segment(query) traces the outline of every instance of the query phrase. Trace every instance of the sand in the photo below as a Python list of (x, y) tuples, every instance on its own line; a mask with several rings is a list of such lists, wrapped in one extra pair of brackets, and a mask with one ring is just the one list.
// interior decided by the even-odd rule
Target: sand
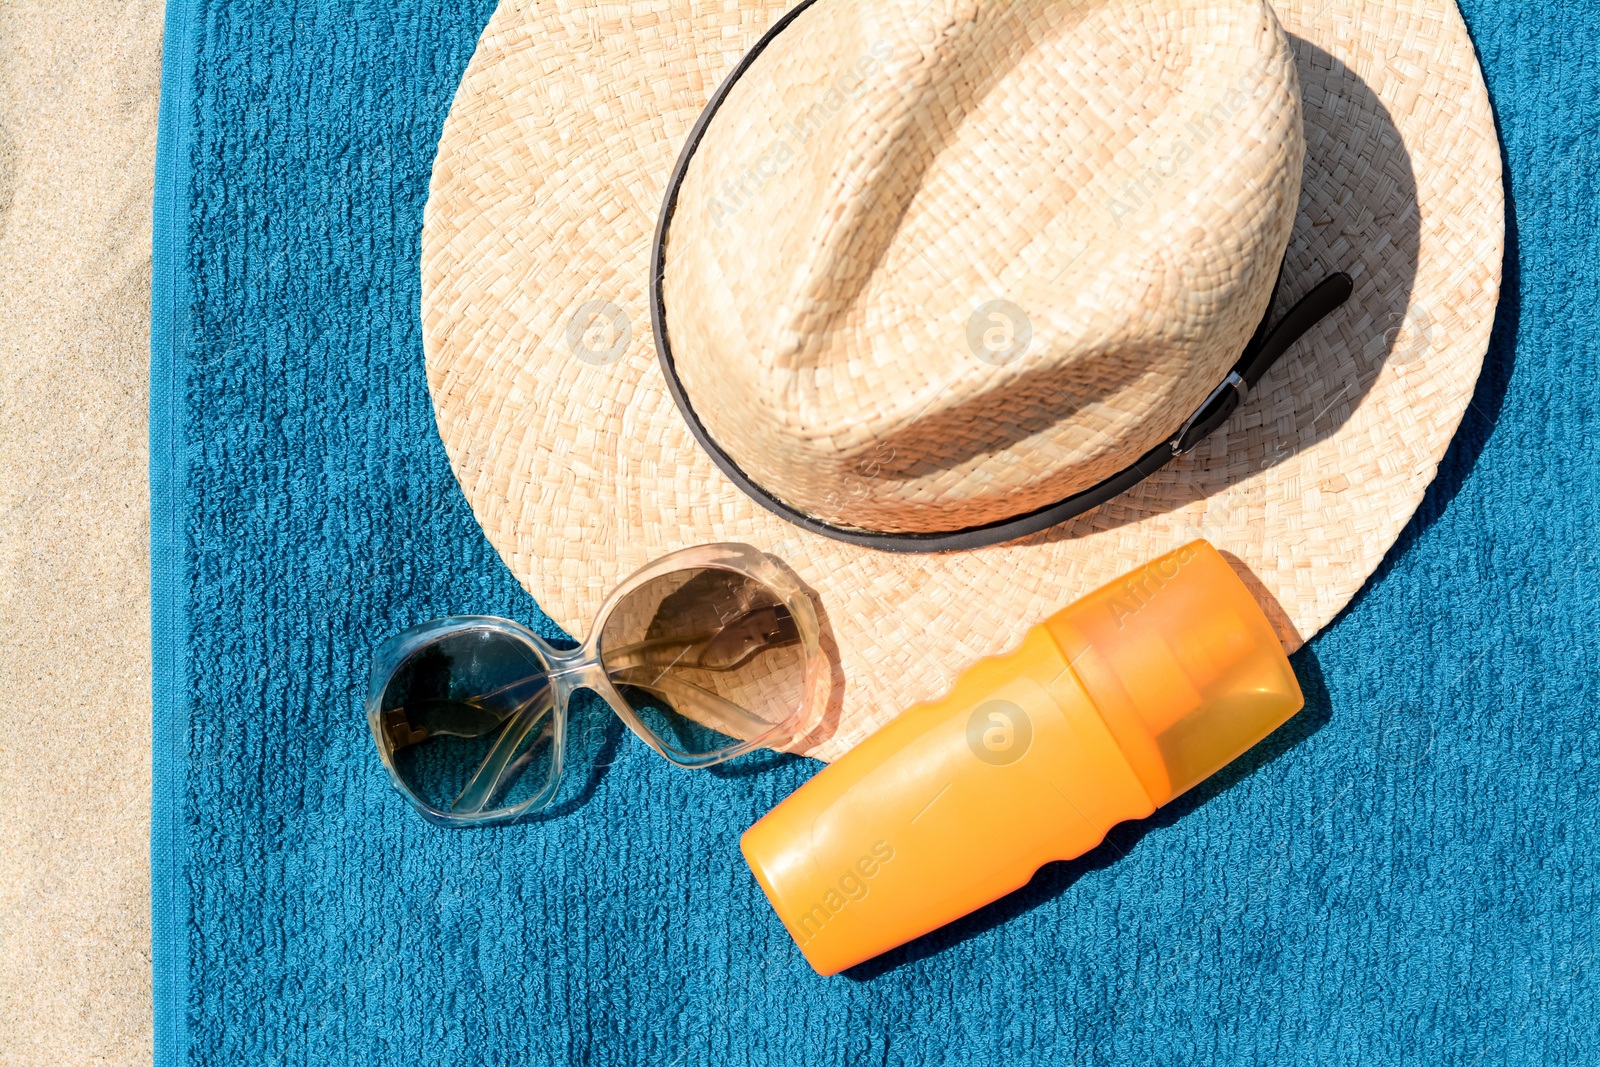
[(0, 791), (8, 808), (0, 823), (0, 1065), (149, 1064), (151, 1033), (149, 922), (150, 662), (147, 461), (147, 407), (151, 203), (158, 106), (162, 6), (150, 1), (54, 0), (0, 4), (0, 633)]

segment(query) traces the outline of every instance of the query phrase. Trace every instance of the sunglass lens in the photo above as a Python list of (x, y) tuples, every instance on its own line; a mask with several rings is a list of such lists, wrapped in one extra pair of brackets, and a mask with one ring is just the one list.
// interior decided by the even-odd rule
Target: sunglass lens
[(803, 710), (805, 695), (805, 653), (797, 626), (780, 596), (761, 582), (730, 570), (707, 568), (676, 572), (651, 580), (625, 597), (612, 612), (601, 635), (601, 656), (608, 675), (647, 729), (674, 755), (698, 760), (744, 744), (777, 739)]
[(448, 629), (432, 640), (425, 639), (399, 663), (383, 691), (375, 727), (401, 782), (416, 798), (435, 811), (456, 816), (493, 815), (510, 811), (547, 797), (554, 774), (554, 729), (552, 690), (545, 663), (531, 644), (496, 629)]

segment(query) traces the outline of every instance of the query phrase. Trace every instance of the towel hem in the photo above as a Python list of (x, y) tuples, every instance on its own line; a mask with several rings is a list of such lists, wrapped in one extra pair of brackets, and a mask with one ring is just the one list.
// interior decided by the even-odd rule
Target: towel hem
[(183, 495), (186, 482), (184, 433), (190, 311), (187, 200), (190, 170), (196, 20), (193, 0), (168, 0), (165, 17), (153, 208), (150, 403), (151, 585), (153, 742), (151, 849), (153, 1067), (175, 1067), (188, 1061), (189, 952), (185, 868), (188, 844), (183, 814), (188, 717), (185, 653), (188, 637), (186, 602), (187, 519)]

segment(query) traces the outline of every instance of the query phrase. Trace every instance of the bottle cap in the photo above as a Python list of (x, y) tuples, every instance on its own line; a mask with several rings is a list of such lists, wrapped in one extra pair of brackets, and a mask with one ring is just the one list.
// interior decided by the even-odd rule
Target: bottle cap
[(1077, 601), (1045, 623), (1158, 807), (1220, 770), (1275, 729), (1303, 706), (1303, 696), (1277, 636), (1247, 587), (1215, 547), (1201, 539)]

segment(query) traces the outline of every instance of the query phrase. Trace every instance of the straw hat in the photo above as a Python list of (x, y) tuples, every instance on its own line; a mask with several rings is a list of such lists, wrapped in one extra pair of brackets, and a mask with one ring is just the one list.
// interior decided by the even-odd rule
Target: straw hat
[[(911, 703), (937, 696), (970, 664), (1014, 647), (1031, 626), (1127, 569), (1202, 535), (1233, 556), (1291, 651), (1335, 616), (1369, 576), (1419, 503), (1474, 391), (1497, 304), (1505, 227), (1498, 141), (1473, 46), (1451, 0), (1061, 0), (819, 0), (813, 3), (503, 2), (483, 35), (444, 128), (425, 217), (422, 257), (424, 344), (439, 428), (462, 487), (491, 542), (546, 612), (577, 635), (618, 580), (667, 550), (714, 541), (746, 541), (785, 559), (816, 592), (840, 663), (826, 724), (804, 749), (832, 759)], [(1349, 275), (1355, 292), (1245, 394), (1230, 373), (1265, 324), (1337, 271)], [(1167, 441), (1222, 395), (1243, 397), (1221, 428), (1191, 453), (1172, 460)], [(1103, 503), (1095, 488), (1131, 469), (1153, 476)]]

